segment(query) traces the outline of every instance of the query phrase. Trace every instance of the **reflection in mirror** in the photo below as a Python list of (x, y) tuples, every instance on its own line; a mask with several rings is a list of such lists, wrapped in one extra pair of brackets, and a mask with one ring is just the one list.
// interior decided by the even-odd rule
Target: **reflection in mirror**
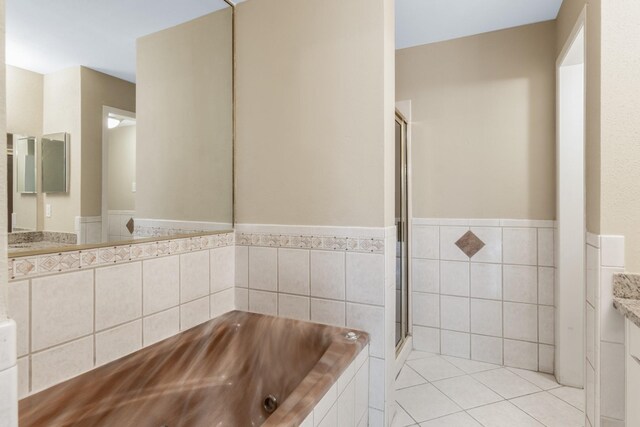
[[(232, 229), (233, 125), (233, 8), (223, 0), (188, 0), (158, 4), (152, 0), (99, 2), (85, 2), (80, 8), (75, 0), (44, 1), (7, 1), (7, 132), (13, 134), (9, 219), (9, 252), (41, 250), (52, 251), (75, 249), (77, 245), (105, 245), (142, 238)], [(50, 26), (51, 16), (63, 22), (65, 26)]]
[(36, 230), (36, 202), (37, 170), (36, 137), (7, 134), (7, 198), (8, 232), (24, 232)]
[(64, 193), (68, 191), (68, 137), (66, 133), (44, 135), (42, 138), (42, 193)]
[(16, 189), (17, 193), (26, 194), (36, 193), (36, 156), (35, 151), (36, 145), (36, 141), (34, 137), (26, 137), (16, 136), (14, 144), (15, 148), (14, 152), (16, 169)]

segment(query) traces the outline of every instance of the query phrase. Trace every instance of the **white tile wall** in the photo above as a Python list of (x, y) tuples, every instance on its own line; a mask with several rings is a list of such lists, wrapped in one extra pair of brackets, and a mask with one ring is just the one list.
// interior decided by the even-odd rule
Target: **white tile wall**
[(134, 352), (142, 348), (142, 320), (138, 319), (131, 322), (96, 334), (95, 338), (96, 354), (96, 366), (102, 365)]
[(216, 293), (232, 287), (235, 285), (235, 249), (231, 246), (219, 248), (210, 250), (210, 268), (211, 272), (210, 277), (210, 293)]
[(8, 317), (14, 320), (16, 325), (17, 343), (17, 356), (20, 357), (29, 353), (30, 318), (29, 314), (30, 294), (30, 290), (29, 281), (20, 281), (12, 284), (9, 288), (9, 299), (10, 303), (8, 309)]
[(143, 261), (143, 311), (144, 315), (148, 315), (177, 306), (180, 302), (180, 257), (176, 255), (163, 258), (147, 260)]
[[(179, 281), (180, 285), (180, 302), (185, 303), (204, 296), (208, 296), (210, 292), (210, 263), (213, 268), (213, 256), (209, 252), (213, 253), (213, 251), (198, 251), (179, 255), (180, 259), (180, 277)], [(208, 260), (211, 255), (211, 264)]]
[(346, 303), (342, 301), (323, 299), (311, 298), (310, 305), (311, 303), (311, 320), (315, 322), (338, 326), (346, 326)]
[(278, 288), (278, 249), (274, 248), (267, 248), (250, 246), (249, 249), (249, 276), (249, 289), (255, 289), (276, 292)]
[[(554, 274), (554, 221), (448, 219), (413, 219), (412, 261), (413, 339), (415, 349), (469, 358), (480, 361), (549, 372), (553, 372)], [(469, 229), (486, 244), (479, 252), (469, 259), (454, 243)]]
[(346, 253), (346, 288), (347, 300), (365, 304), (384, 305), (384, 288), (385, 274), (384, 255), (356, 253)]
[[(371, 382), (381, 386), (373, 388), (370, 398), (371, 414), (384, 420), (390, 413), (388, 405), (395, 400), (390, 396), (393, 390), (395, 351), (395, 227), (370, 229), (339, 227), (324, 227), (239, 225), (236, 254), (236, 304), (245, 304), (250, 311), (366, 330), (371, 336), (370, 351), (374, 365), (381, 368), (371, 372)], [(352, 239), (344, 247), (337, 243), (339, 238)], [(384, 238), (384, 247), (374, 241)], [(300, 242), (292, 248), (291, 242)]]
[(346, 254), (343, 252), (311, 251), (310, 270), (310, 290), (311, 296), (339, 300), (344, 300), (346, 292)]
[(471, 297), (498, 300), (502, 300), (503, 284), (502, 266), (499, 264), (485, 264), (472, 262), (470, 265), (470, 293)]
[(31, 317), (31, 341), (32, 349), (36, 351), (78, 338), (91, 333), (93, 329), (94, 304), (93, 275), (93, 271), (83, 271), (79, 272), (66, 274), (63, 281), (54, 276), (41, 278), (32, 280)]
[(301, 423), (301, 427), (354, 427), (366, 424), (367, 415), (369, 406), (369, 389), (368, 385), (369, 365), (368, 348), (364, 348), (351, 364), (341, 375), (338, 380), (325, 394), (305, 420)]
[(587, 254), (586, 277), (587, 285), (585, 306), (586, 316), (586, 422), (593, 427), (612, 425), (624, 425), (625, 407), (624, 318), (612, 307), (612, 280), (615, 273), (624, 272), (624, 240), (622, 236), (595, 235), (587, 233)]
[(205, 297), (186, 303), (180, 305), (180, 330), (186, 330), (205, 322), (210, 319), (210, 300), (209, 296), (205, 296)]
[[(144, 260), (127, 259), (111, 265), (87, 266), (75, 272), (60, 272), (38, 273), (32, 278), (10, 281), (9, 286), (9, 298), (10, 316), (19, 322), (17, 346), (19, 351), (18, 371), (20, 398), (133, 352), (148, 345), (234, 309), (236, 293), (234, 286), (235, 274), (234, 261), (236, 249), (232, 246), (203, 249), (177, 245), (171, 247), (179, 253), (168, 256), (169, 242), (160, 244), (167, 255), (162, 255), (160, 251)], [(154, 243), (156, 251), (159, 245)]]
[(291, 294), (306, 295), (310, 295), (310, 251), (306, 250), (289, 249), (285, 248), (278, 248), (278, 287), (279, 292), (283, 292)]
[(470, 270), (468, 262), (442, 261), (440, 263), (440, 293), (444, 295), (464, 296), (469, 297)]
[(18, 427), (18, 395), (19, 389), (18, 372), (19, 368), (16, 358), (16, 352), (17, 348), (16, 339), (16, 323), (11, 319), (0, 321), (0, 424), (9, 427)]
[(35, 392), (39, 391), (87, 371), (94, 366), (93, 337), (88, 336), (83, 338), (52, 348), (31, 355), (31, 391)]
[(296, 295), (278, 294), (278, 316), (307, 321), (310, 320), (310, 298)]
[(142, 316), (142, 262), (136, 262), (97, 269), (95, 273), (96, 310), (95, 317), (95, 329), (99, 331), (133, 320)]

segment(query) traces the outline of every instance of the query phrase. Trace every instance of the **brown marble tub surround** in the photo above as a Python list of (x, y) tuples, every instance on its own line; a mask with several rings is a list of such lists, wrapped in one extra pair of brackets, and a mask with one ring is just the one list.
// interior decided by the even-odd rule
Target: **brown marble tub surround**
[[(352, 330), (244, 312), (234, 311), (215, 319), (20, 401), (20, 427), (43, 426), (51, 427), (66, 426), (209, 426), (213, 425), (236, 426), (297, 426), (305, 419), (326, 392), (368, 343), (368, 334), (358, 331), (356, 340), (348, 340), (345, 335)], [(262, 404), (268, 394), (274, 395), (279, 403), (278, 409), (269, 416)]]
[(613, 278), (614, 307), (622, 314), (640, 328), (640, 274), (633, 274), (625, 273), (623, 274), (615, 274)]

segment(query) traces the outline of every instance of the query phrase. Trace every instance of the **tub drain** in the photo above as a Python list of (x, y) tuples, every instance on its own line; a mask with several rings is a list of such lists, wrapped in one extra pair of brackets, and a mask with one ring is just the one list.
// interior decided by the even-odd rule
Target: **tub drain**
[(274, 412), (277, 408), (278, 405), (276, 397), (272, 395), (267, 395), (264, 400), (263, 403), (263, 407), (266, 412), (270, 414)]

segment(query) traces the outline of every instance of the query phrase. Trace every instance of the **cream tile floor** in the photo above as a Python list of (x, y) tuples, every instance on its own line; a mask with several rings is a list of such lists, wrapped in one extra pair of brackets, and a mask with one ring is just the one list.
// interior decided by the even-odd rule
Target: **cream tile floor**
[(583, 390), (560, 386), (551, 375), (452, 357), (414, 351), (409, 356), (396, 381), (396, 396), (398, 411), (391, 426), (396, 427), (412, 426), (431, 427), (584, 427)]

